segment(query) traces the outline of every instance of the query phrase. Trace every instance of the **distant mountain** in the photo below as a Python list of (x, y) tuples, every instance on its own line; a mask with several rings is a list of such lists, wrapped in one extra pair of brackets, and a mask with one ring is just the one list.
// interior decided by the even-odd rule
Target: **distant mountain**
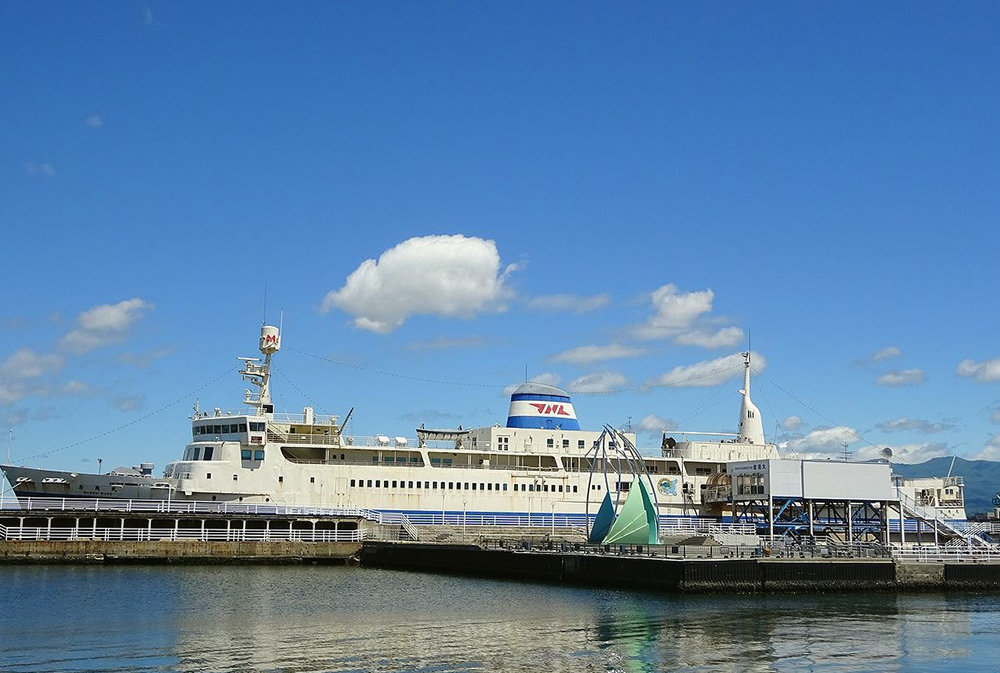
[[(1000, 491), (1000, 461), (972, 460), (955, 458), (954, 466), (951, 471), (952, 476), (960, 476), (964, 478), (965, 509), (968, 515), (991, 511), (993, 507), (993, 499)], [(895, 474), (905, 477), (942, 477), (947, 475), (952, 462), (952, 457), (938, 457), (920, 464), (910, 464), (892, 463), (892, 469)]]

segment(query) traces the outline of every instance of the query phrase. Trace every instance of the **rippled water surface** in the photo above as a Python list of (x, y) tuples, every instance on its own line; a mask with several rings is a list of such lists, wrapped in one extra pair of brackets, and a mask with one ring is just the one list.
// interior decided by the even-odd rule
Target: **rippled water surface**
[(586, 671), (1000, 671), (1000, 596), (971, 594), (681, 597), (338, 567), (219, 567), (0, 567), (3, 590), (0, 612), (0, 671), (456, 671), (479, 670)]

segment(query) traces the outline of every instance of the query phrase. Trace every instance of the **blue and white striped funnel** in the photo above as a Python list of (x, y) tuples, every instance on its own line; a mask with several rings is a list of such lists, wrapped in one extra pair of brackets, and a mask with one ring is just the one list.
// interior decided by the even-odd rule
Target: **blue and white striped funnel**
[(518, 387), (512, 394), (506, 427), (513, 428), (523, 428), (581, 430), (570, 397), (566, 391), (549, 385), (529, 382)]

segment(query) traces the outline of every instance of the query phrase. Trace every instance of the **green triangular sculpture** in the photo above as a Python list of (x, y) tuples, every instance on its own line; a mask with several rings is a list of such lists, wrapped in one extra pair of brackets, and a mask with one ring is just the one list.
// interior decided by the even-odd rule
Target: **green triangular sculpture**
[(593, 544), (601, 544), (611, 527), (615, 519), (614, 510), (614, 506), (611, 500), (610, 495), (606, 493), (595, 519), (588, 537), (588, 541)]
[(622, 509), (604, 540), (602, 544), (658, 544), (656, 514), (647, 490), (642, 479), (638, 477), (633, 484), (639, 487), (631, 489)]

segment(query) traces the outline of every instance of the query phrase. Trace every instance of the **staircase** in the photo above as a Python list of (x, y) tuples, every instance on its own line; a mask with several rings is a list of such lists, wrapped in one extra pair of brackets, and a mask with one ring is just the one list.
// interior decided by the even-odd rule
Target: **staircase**
[(928, 526), (939, 535), (949, 540), (948, 545), (953, 546), (962, 546), (988, 548), (992, 547), (991, 543), (976, 534), (956, 528), (947, 522), (937, 518), (937, 512), (933, 509), (922, 506), (911, 497), (897, 487), (897, 496), (906, 517), (917, 520)]

